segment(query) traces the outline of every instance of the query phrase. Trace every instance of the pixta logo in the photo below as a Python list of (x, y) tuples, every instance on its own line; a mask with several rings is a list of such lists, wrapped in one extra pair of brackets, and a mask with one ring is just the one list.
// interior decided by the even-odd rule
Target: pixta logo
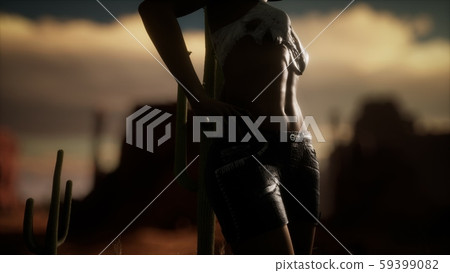
[[(201, 132), (208, 138), (226, 138), (230, 142), (247, 142), (251, 139), (253, 135), (256, 140), (260, 142), (267, 142), (267, 141), (258, 127), (265, 121), (272, 123), (278, 124), (280, 136), (279, 142), (286, 142), (290, 141), (295, 142), (302, 142), (304, 137), (311, 140), (311, 135), (307, 128), (309, 128), (313, 131), (318, 142), (326, 142), (320, 129), (315, 120), (312, 116), (307, 116), (303, 118), (300, 132), (295, 133), (287, 131), (288, 125), (290, 123), (298, 123), (299, 120), (297, 116), (259, 116), (254, 122), (249, 116), (241, 116), (239, 117), (229, 116), (226, 123), (223, 116), (193, 116), (193, 142), (201, 142)], [(241, 121), (245, 123), (245, 126), (248, 131), (243, 137), (242, 139), (237, 139), (237, 123)], [(203, 123), (215, 124), (215, 129), (209, 130), (201, 130), (201, 124)], [(224, 133), (224, 126), (227, 130), (227, 134)]]
[[(267, 142), (258, 127), (266, 120), (272, 123), (278, 123), (280, 130), (280, 142), (302, 142), (304, 138), (311, 140), (311, 135), (307, 128), (310, 128), (314, 133), (318, 142), (326, 142), (318, 126), (313, 117), (309, 116), (303, 117), (301, 130), (295, 134), (287, 130), (289, 123), (297, 123), (299, 119), (295, 116), (260, 116), (254, 122), (249, 116), (229, 116), (226, 123), (223, 116), (193, 116), (193, 142), (201, 142), (201, 137), (202, 133), (207, 138), (224, 138), (229, 142), (247, 142), (253, 137), (260, 142)], [(126, 143), (148, 151), (153, 153), (156, 146), (160, 146), (171, 138), (171, 125), (168, 119), (173, 115), (146, 105), (135, 112), (126, 118)], [(241, 123), (240, 129), (242, 129), (242, 123), (243, 121), (248, 132), (241, 139), (237, 139), (237, 122)], [(163, 124), (166, 122), (163, 135), (156, 139), (155, 129)], [(201, 129), (201, 123), (207, 123), (215, 125), (215, 129)], [(162, 134), (158, 129), (158, 136)], [(227, 129), (225, 134), (224, 125)]]
[[(142, 149), (146, 148), (147, 151), (153, 153), (154, 151), (154, 143), (158, 147), (171, 138), (171, 131), (170, 122), (166, 121), (173, 115), (163, 112), (160, 110), (146, 105), (141, 108), (126, 118), (126, 143)], [(155, 140), (155, 128), (161, 125), (166, 122), (164, 135)]]

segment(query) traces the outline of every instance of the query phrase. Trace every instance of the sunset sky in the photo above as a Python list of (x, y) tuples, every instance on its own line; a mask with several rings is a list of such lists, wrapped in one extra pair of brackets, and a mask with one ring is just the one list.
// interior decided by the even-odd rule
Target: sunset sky
[[(0, 12), (0, 127), (11, 131), (19, 141), (19, 193), (21, 198), (30, 194), (26, 189), (34, 188), (33, 197), (38, 198), (49, 194), (48, 187), (38, 187), (50, 183), (56, 151), (61, 148), (66, 151), (63, 173), (65, 178), (80, 181), (75, 193), (79, 198), (88, 192), (92, 179), (92, 137), (94, 113), (100, 111), (105, 114), (107, 125), (103, 135), (102, 166), (109, 171), (116, 165), (121, 139), (125, 132), (125, 118), (135, 104), (153, 104), (176, 101), (176, 84), (171, 77), (95, 0), (73, 1), (2, 1)], [(330, 112), (340, 112), (339, 136), (343, 142), (351, 137), (351, 127), (362, 102), (368, 98), (391, 97), (397, 100), (405, 113), (414, 118), (418, 133), (438, 133), (450, 131), (450, 54), (448, 1), (433, 0), (429, 1), (357, 1), (307, 48), (310, 55), (310, 64), (300, 81), (298, 95), (303, 114), (315, 118), (327, 142), (315, 144), (321, 161), (326, 161), (333, 141), (329, 122)], [(273, 4), (287, 12), (291, 17), (293, 26), (304, 45), (308, 45), (339, 13), (351, 1), (310, 1), (286, 0)], [(103, 0), (103, 4), (156, 56), (156, 52), (145, 32), (136, 10), (140, 1)], [(204, 46), (201, 11), (180, 19), (192, 60), (200, 76), (202, 72)]]

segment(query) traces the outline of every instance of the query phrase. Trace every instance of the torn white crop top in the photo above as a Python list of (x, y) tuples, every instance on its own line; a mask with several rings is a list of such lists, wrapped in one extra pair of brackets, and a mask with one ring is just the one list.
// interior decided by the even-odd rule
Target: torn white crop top
[(235, 21), (219, 29), (211, 34), (211, 38), (213, 43), (217, 59), (222, 66), (228, 54), (235, 44), (242, 38), (248, 35), (254, 38), (258, 44), (262, 44), (264, 38), (268, 35), (277, 43), (286, 47), (290, 53), (290, 57), (289, 64), (296, 74), (301, 75), (305, 69), (309, 58), (307, 53), (301, 44), (299, 39), (292, 29), (290, 19), (286, 13), (262, 1), (260, 1), (242, 17)]

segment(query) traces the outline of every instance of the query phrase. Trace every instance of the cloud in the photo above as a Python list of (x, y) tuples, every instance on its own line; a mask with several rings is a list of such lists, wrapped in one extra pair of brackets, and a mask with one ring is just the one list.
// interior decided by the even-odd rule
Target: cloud
[[(49, 18), (33, 21), (15, 15), (1, 14), (1, 24), (1, 99), (17, 103), (39, 103), (44, 106), (55, 105), (76, 109), (100, 108), (109, 111), (125, 111), (136, 102), (175, 100), (176, 85), (169, 74), (116, 22), (105, 24), (84, 20), (59, 21)], [(318, 115), (329, 108), (342, 108), (346, 115), (350, 115), (354, 104), (363, 96), (383, 91), (393, 93), (424, 120), (445, 120), (450, 108), (442, 102), (449, 89), (447, 77), (449, 73), (449, 40), (436, 39), (423, 42), (418, 39), (432, 30), (433, 24), (431, 17), (399, 18), (388, 12), (375, 11), (366, 5), (360, 4), (348, 10), (313, 43), (308, 48), (311, 58), (310, 65), (301, 83), (300, 97), (306, 109), (317, 109), (313, 114)], [(312, 13), (298, 18), (292, 18), (293, 25), (306, 46), (338, 13), (334, 12), (327, 14)], [(119, 19), (151, 53), (160, 60), (145, 31), (138, 15), (129, 15)], [(202, 33), (190, 31), (185, 35), (196, 68), (201, 76), (204, 54)]]
[[(366, 75), (381, 71), (390, 70), (404, 71), (408, 73), (424, 75), (430, 75), (448, 68), (448, 58), (441, 58), (447, 56), (448, 40), (437, 39), (425, 42), (421, 42), (417, 39), (432, 30), (432, 22), (430, 18), (424, 16), (407, 20), (396, 17), (391, 13), (375, 11), (368, 6), (361, 4), (342, 15), (311, 47), (319, 52), (316, 59), (319, 63), (329, 63), (350, 64)], [(327, 15), (311, 15), (295, 20), (294, 24), (303, 30), (308, 38), (313, 35), (327, 22), (331, 21), (335, 14)], [(301, 27), (305, 26), (306, 30)]]
[[(301, 96), (304, 95), (306, 108), (319, 115), (337, 107), (347, 118), (356, 111), (355, 107), (360, 100), (367, 96), (394, 96), (411, 111), (419, 117), (425, 126), (433, 127), (438, 124), (449, 129), (450, 106), (448, 102), (450, 88), (448, 78), (450, 63), (450, 45), (448, 40), (434, 39), (420, 42), (420, 37), (432, 31), (433, 23), (429, 16), (405, 19), (397, 17), (391, 13), (376, 11), (366, 5), (359, 4), (345, 13), (320, 36), (307, 50), (311, 56), (310, 65), (301, 84)], [(338, 13), (334, 12), (329, 14), (313, 14), (293, 19), (293, 24), (304, 44), (308, 44)], [(314, 102), (308, 107), (310, 100)]]
[[(83, 20), (59, 21), (47, 18), (36, 22), (17, 16), (2, 14), (1, 19), (2, 40), (0, 46), (3, 57), (1, 65), (2, 71), (2, 97), (13, 100), (50, 103), (80, 107), (97, 107), (109, 109), (125, 109), (137, 101), (166, 101), (175, 99), (176, 85), (167, 72), (117, 23), (101, 24)], [(132, 15), (120, 19), (151, 52), (154, 56), (158, 56), (147, 35), (138, 16)], [(194, 58), (200, 59), (204, 51), (201, 45), (200, 33), (190, 33), (187, 39), (194, 51)]]

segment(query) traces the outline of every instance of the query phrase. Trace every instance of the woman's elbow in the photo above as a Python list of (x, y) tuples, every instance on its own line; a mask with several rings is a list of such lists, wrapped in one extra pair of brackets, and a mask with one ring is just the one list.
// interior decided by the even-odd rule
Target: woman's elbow
[(138, 10), (141, 16), (141, 17), (149, 14), (150, 13), (159, 13), (167, 11), (173, 13), (176, 17), (180, 17), (191, 13), (205, 6), (207, 1), (203, 0), (145, 0), (139, 5)]
[(141, 16), (144, 12), (148, 3), (148, 1), (144, 1), (140, 3), (138, 7), (138, 11)]
[(145, 11), (148, 11), (152, 3), (152, 1), (146, 0), (142, 2), (141, 2), (138, 7), (138, 11), (141, 16), (147, 12)]
[(144, 1), (140, 3), (138, 7), (138, 11), (142, 18), (142, 16), (144, 16), (149, 13), (157, 11), (162, 8), (163, 4), (164, 6), (164, 1), (158, 0), (144, 0)]

